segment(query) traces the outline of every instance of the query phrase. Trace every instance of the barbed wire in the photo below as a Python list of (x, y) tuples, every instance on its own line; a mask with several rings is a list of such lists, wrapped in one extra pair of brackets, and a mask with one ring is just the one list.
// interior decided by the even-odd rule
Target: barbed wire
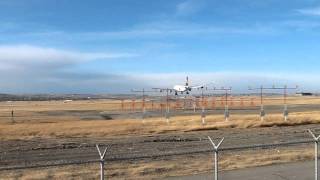
[[(134, 155), (134, 154), (129, 157), (121, 157), (117, 156), (109, 157), (106, 158), (106, 161), (118, 161), (135, 160), (144, 159), (157, 158), (173, 156), (188, 155), (192, 154), (207, 153), (211, 152), (214, 150), (210, 147), (199, 150), (184, 151), (176, 152), (162, 153), (154, 154)], [(314, 142), (314, 140), (300, 140), (298, 141), (284, 142), (276, 143), (260, 144), (241, 146), (237, 146), (221, 147), (221, 149), (219, 149), (219, 152), (230, 151), (240, 150), (261, 149), (268, 149), (276, 147), (290, 146), (306, 144)], [(52, 167), (59, 166), (78, 165), (94, 163), (100, 162), (101, 161), (97, 158), (98, 159), (82, 160), (73, 160), (66, 162), (51, 163), (47, 164), (26, 165), (20, 166), (4, 167), (0, 167), (0, 171), (17, 170), (23, 169), (42, 168)], [(99, 144), (102, 145), (104, 144)]]

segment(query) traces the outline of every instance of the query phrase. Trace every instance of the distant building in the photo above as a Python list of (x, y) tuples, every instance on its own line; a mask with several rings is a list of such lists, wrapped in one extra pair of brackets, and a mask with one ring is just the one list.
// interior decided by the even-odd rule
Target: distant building
[(313, 93), (307, 92), (299, 92), (295, 94), (298, 96), (313, 96)]

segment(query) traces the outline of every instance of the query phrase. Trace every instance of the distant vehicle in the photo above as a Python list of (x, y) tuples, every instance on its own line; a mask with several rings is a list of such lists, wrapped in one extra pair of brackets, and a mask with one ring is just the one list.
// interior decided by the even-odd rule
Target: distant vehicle
[(160, 90), (160, 92), (167, 91), (171, 92), (175, 92), (175, 95), (182, 94), (186, 93), (187, 94), (193, 90), (191, 89), (201, 89), (205, 88), (207, 84), (206, 85), (190, 86), (189, 83), (189, 79), (187, 75), (186, 80), (186, 81), (185, 85), (176, 85), (172, 88), (153, 88), (151, 89)]

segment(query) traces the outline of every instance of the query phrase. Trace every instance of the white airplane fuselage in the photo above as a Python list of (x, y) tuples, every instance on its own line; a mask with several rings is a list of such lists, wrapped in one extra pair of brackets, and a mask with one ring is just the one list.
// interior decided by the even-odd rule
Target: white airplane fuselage
[(160, 92), (162, 92), (166, 90), (171, 93), (171, 92), (175, 92), (175, 95), (182, 94), (189, 94), (192, 90), (193, 89), (197, 89), (205, 87), (203, 86), (205, 85), (201, 86), (190, 86), (189, 83), (188, 77), (186, 77), (186, 81), (185, 85), (177, 85), (173, 86), (173, 89), (170, 89), (156, 88), (153, 89), (160, 89)]
[(172, 88), (177, 92), (184, 92), (191, 91), (191, 87), (190, 89), (189, 86), (180, 85), (176, 85)]
[(174, 90), (179, 92), (183, 92), (187, 90), (187, 87), (182, 85), (175, 85), (173, 88)]

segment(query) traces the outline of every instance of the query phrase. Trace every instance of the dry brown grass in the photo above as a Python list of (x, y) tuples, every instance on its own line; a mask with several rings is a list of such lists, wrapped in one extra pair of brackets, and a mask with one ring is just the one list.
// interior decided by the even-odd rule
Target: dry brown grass
[(175, 131), (178, 132), (194, 131), (209, 130), (213, 130), (225, 128), (252, 128), (278, 126), (288, 126), (308, 124), (320, 123), (320, 112), (306, 112), (302, 113), (292, 113), (287, 121), (285, 123), (281, 114), (270, 115), (266, 117), (264, 122), (261, 122), (258, 116), (254, 115), (233, 115), (227, 123), (222, 115), (215, 115), (207, 116), (206, 121), (206, 125), (202, 125), (200, 116), (183, 116), (171, 118), (169, 124), (167, 123), (165, 119), (157, 118), (151, 118), (144, 121), (140, 120), (133, 120), (129, 119), (123, 120), (102, 120), (88, 121), (78, 120), (73, 117), (51, 117), (41, 121), (33, 121), (26, 123), (18, 123), (12, 124), (7, 122), (0, 124), (0, 140), (11, 139), (26, 139), (36, 137), (42, 137), (46, 138), (55, 137), (114, 137), (132, 135), (140, 135), (166, 133)]
[[(118, 100), (80, 100), (78, 101), (67, 102), (61, 101), (22, 101), (4, 102), (0, 102), (0, 113), (5, 111), (9, 112), (13, 109), (21, 111), (30, 111), (34, 112), (56, 110), (98, 110), (102, 111), (107, 110), (120, 110), (123, 108), (127, 110), (132, 110), (132, 100), (123, 100), (124, 104), (122, 106), (122, 101)], [(288, 104), (320, 104), (320, 97), (308, 97), (290, 96), (286, 98)], [(241, 107), (241, 98), (243, 101), (243, 107), (250, 107), (252, 99), (255, 106), (258, 106), (260, 103), (260, 97), (256, 96), (235, 97), (233, 99), (233, 106), (237, 107)], [(277, 96), (275, 97), (264, 97), (264, 105), (279, 105), (283, 104), (283, 96)], [(215, 98), (215, 107), (224, 107), (224, 99), (219, 98)], [(141, 100), (135, 100), (135, 104), (134, 108), (137, 110), (141, 110), (143, 104)], [(161, 102), (153, 102), (153, 107), (156, 109), (160, 109), (160, 103), (165, 104), (165, 101)], [(147, 109), (152, 109), (152, 102), (147, 100), (145, 103)], [(173, 109), (177, 104), (174, 102), (169, 101), (170, 105)], [(208, 106), (211, 107), (212, 103), (210, 98), (208, 98)], [(178, 99), (180, 107), (183, 103), (183, 99)], [(229, 99), (229, 106), (231, 106), (231, 99)], [(200, 105), (202, 100), (199, 100)]]
[[(284, 122), (281, 114), (268, 115), (262, 123), (257, 115), (231, 115), (229, 122), (225, 121), (223, 115), (211, 115), (206, 117), (206, 125), (202, 126), (200, 115), (172, 117), (168, 125), (164, 118), (151, 118), (144, 121), (131, 119), (115, 120), (91, 120), (89, 121), (81, 120), (77, 117), (68, 115), (60, 115), (50, 116), (48, 115), (38, 116), (37, 113), (43, 111), (70, 110), (95, 110), (99, 111), (110, 110), (119, 110), (119, 101), (114, 101), (100, 100), (98, 101), (76, 101), (65, 103), (61, 101), (27, 102), (14, 102), (12, 103), (15, 110), (20, 117), (18, 123), (11, 124), (9, 117), (0, 117), (0, 140), (19, 139), (27, 139), (36, 137), (49, 138), (53, 137), (57, 138), (76, 137), (114, 137), (134, 135), (159, 134), (162, 133), (210, 130), (228, 128), (253, 128), (277, 126), (290, 126), (306, 124), (320, 123), (320, 111), (297, 113), (291, 113), (288, 122)], [(106, 172), (111, 179), (148, 179), (207, 172), (212, 170), (212, 159), (208, 158), (208, 155), (203, 155), (196, 155), (180, 156), (147, 162), (142, 160), (135, 162), (114, 162), (106, 165)], [(248, 151), (244, 153), (225, 155), (221, 156), (220, 165), (223, 170), (227, 170), (296, 161), (312, 159), (312, 148), (309, 150), (302, 149), (294, 150), (284, 150), (276, 151), (272, 150), (256, 151)], [(87, 165), (58, 167), (47, 169), (36, 169), (16, 171), (9, 171), (1, 172), (0, 179), (97, 179), (99, 170), (98, 164), (93, 165)], [(0, 105), (0, 116), (7, 116), (10, 112), (12, 108), (9, 103), (3, 102)], [(295, 103), (320, 103), (320, 100), (294, 98)]]
[[(289, 105), (292, 104), (298, 105), (299, 104), (320, 104), (320, 99), (319, 97), (309, 96), (311, 97), (305, 96), (288, 96), (286, 101)], [(283, 96), (276, 96), (274, 97), (264, 97), (263, 99), (263, 103), (266, 105), (281, 105), (284, 103), (284, 99)], [(260, 97), (258, 96), (250, 96), (250, 98), (253, 98), (256, 105), (259, 105), (260, 103)]]
[[(13, 102), (9, 103), (5, 102), (0, 102), (0, 140), (13, 139), (26, 139), (36, 137), (42, 137), (46, 138), (55, 137), (112, 137), (132, 135), (141, 135), (161, 133), (176, 132), (211, 130), (226, 128), (251, 128), (277, 126), (289, 126), (307, 124), (320, 123), (320, 111), (297, 113), (291, 113), (287, 122), (284, 122), (281, 114), (273, 114), (266, 117), (264, 122), (261, 122), (258, 115), (231, 115), (229, 122), (225, 121), (223, 115), (209, 115), (206, 119), (206, 125), (201, 125), (201, 120), (200, 115), (172, 117), (169, 124), (162, 118), (149, 118), (144, 121), (135, 119), (109, 120), (81, 120), (80, 117), (67, 114), (48, 115), (39, 113), (45, 111), (50, 112), (62, 110), (66, 111), (71, 110), (81, 111), (94, 110), (98, 112), (106, 110), (119, 109), (119, 101), (101, 100), (94, 101), (74, 101), (66, 103), (62, 101), (21, 102)], [(14, 106), (17, 123), (11, 124), (9, 115), (12, 109), (11, 105)], [(297, 102), (303, 101), (300, 98), (308, 99), (303, 97), (294, 97)], [(318, 101), (310, 99), (314, 102)]]
[[(209, 154), (199, 155), (180, 156), (148, 162), (142, 160), (134, 162), (114, 162), (106, 164), (106, 173), (109, 179), (156, 179), (171, 176), (178, 176), (210, 172), (213, 169), (212, 164), (213, 159), (208, 157), (213, 157)], [(250, 151), (240, 152), (236, 154), (221, 154), (219, 163), (221, 170), (229, 170), (252, 167), (299, 161), (308, 160), (312, 159), (313, 155), (312, 148), (306, 150), (306, 149), (301, 148), (297, 150), (286, 150), (282, 149), (270, 150)], [(50, 169), (37, 169), (14, 171), (6, 171), (1, 173), (0, 178), (7, 179), (50, 179), (97, 179), (99, 176), (99, 166), (97, 162), (96, 164), (86, 165), (71, 166), (48, 168)]]

